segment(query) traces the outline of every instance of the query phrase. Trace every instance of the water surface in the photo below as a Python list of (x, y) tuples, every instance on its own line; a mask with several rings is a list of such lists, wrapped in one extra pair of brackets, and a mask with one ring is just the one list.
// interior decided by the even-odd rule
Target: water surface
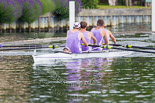
[[(97, 58), (66, 60), (54, 60), (50, 63), (46, 64), (37, 64), (33, 63), (32, 56), (1, 56), (0, 59), (0, 102), (3, 103), (57, 103), (55, 102), (62, 103), (86, 103), (84, 102), (93, 103), (102, 103), (100, 102), (109, 103), (145, 103), (153, 103), (155, 100), (155, 54), (152, 54), (136, 52), (130, 55), (124, 57), (112, 58)], [(117, 43), (123, 45), (128, 44), (138, 46), (152, 47), (155, 48), (155, 34), (151, 33), (136, 33), (138, 34), (131, 33), (126, 34), (116, 34)], [(52, 52), (51, 48), (44, 50), (37, 50), (38, 53)], [(58, 43), (58, 45), (64, 45), (64, 42)], [(16, 51), (19, 53), (21, 51)], [(62, 48), (57, 49), (61, 50)]]

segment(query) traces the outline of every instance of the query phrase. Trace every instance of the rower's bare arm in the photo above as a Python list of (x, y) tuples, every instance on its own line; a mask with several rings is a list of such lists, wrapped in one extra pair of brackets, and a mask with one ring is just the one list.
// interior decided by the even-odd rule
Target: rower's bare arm
[(89, 46), (88, 45), (87, 41), (85, 39), (83, 34), (81, 33), (79, 33), (79, 40), (83, 40), (81, 41), (83, 42), (85, 47)]
[(105, 31), (103, 30), (101, 31), (100, 32), (100, 33), (103, 38), (105, 42), (105, 44), (108, 44), (108, 38)]
[(92, 32), (90, 32), (91, 39), (93, 40), (93, 41), (95, 45), (97, 41)]
[(111, 31), (108, 30), (109, 35), (112, 40), (114, 43), (115, 44), (116, 44), (116, 40)]

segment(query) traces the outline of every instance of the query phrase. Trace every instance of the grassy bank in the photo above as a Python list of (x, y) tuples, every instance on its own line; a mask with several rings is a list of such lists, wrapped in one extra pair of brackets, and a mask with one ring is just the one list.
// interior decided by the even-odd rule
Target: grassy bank
[(139, 6), (127, 6), (129, 7), (123, 6), (115, 6), (103, 5), (98, 5), (98, 7), (97, 5), (98, 9), (112, 9), (125, 8), (150, 8), (152, 7)]

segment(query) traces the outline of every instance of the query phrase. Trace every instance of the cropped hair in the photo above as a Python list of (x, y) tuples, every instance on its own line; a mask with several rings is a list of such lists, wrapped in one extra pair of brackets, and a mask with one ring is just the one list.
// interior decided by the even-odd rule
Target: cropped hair
[(86, 21), (82, 21), (80, 22), (81, 28), (86, 28), (87, 26), (87, 22)]
[(104, 22), (103, 19), (99, 19), (97, 22), (97, 26), (103, 26)]

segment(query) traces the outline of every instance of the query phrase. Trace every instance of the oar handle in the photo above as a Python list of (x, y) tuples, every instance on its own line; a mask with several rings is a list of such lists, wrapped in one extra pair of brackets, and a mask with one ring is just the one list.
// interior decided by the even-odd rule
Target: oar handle
[(95, 47), (101, 47), (101, 45), (96, 45), (88, 44), (88, 46)]
[(120, 44), (107, 44), (103, 43), (103, 45), (107, 45), (118, 46), (123, 46)]

